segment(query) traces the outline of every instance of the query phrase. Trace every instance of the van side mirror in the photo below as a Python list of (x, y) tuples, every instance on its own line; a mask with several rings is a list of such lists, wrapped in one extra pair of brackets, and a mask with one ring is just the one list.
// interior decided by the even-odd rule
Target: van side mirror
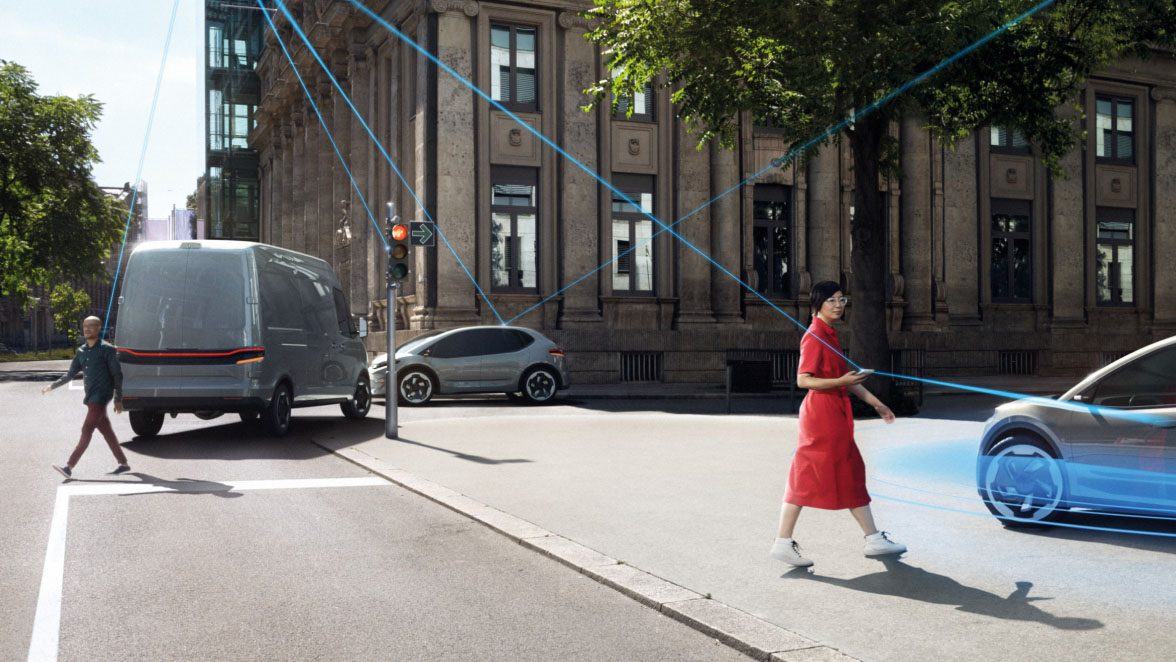
[(361, 338), (365, 338), (368, 334), (368, 322), (366, 317), (358, 316), (358, 336)]

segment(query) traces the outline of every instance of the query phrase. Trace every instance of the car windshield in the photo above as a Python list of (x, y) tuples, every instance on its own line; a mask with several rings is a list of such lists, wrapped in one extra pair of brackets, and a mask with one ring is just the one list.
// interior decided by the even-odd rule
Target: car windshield
[(396, 350), (396, 354), (401, 354), (414, 351), (427, 341), (432, 339), (449, 329), (435, 329), (412, 339), (407, 341)]

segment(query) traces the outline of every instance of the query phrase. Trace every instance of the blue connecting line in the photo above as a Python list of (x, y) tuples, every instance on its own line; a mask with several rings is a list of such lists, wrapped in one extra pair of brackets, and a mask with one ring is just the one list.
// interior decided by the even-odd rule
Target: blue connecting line
[(377, 233), (384, 245), (386, 251), (390, 250), (390, 245), (382, 233), (376, 220), (343, 157), (319, 109), (300, 74), (297, 69), (291, 56), (274, 25), (268, 11), (266, 11), (262, 0), (258, 0), (258, 4), (262, 9), (262, 13), (274, 34), (283, 52), (286, 56), (297, 79), (311, 105), (355, 191)]
[(141, 178), (152, 125), (160, 90), (176, 16), (178, 10), (179, 0), (175, 0), (169, 22), (169, 28), (166, 37), (154, 94), (149, 114), (147, 126), (135, 179), (133, 185), (129, 208), (124, 228), (124, 234), (119, 254), (119, 258), (111, 290), (111, 294), (106, 315), (104, 320), (101, 338), (105, 338), (108, 324), (116, 292), (131, 221), (137, 196), (138, 185)]
[[(474, 286), (501, 324), (506, 325), (506, 323), (451, 244), (438, 224), (431, 216), (403, 175), (340, 85), (328, 67), (323, 61), (295, 19), (281, 0), (275, 0), (276, 5), (299, 36), (343, 99), (348, 105), (367, 133), (426, 217), (453, 255)], [(275, 37), (280, 41), (280, 37), (274, 29)], [(265, 9), (260, 0), (257, 3)]]
[[(807, 328), (697, 247), (629, 198), (625, 194), (539, 132), (519, 119), (515, 114), (481, 90), (471, 82), (389, 23), (356, 0), (350, 0), (352, 4), (374, 21), (395, 35), (512, 119), (521, 126), (633, 206), (642, 210), (643, 214), (663, 228), (633, 248), (652, 240), (654, 236), (666, 231), (782, 315), (807, 332)], [(821, 136), (805, 144), (807, 146), (869, 112), (932, 75), (1036, 12), (1051, 4), (1054, 0), (1046, 0), (924, 73), (840, 123)], [(515, 317), (510, 322), (527, 313), (616, 260), (618, 256)], [(746, 180), (706, 204), (701, 209), (742, 186)], [(856, 368), (861, 367), (842, 353), (830, 347), (835, 352)], [(783, 163), (783, 159), (778, 159), (774, 164)]]

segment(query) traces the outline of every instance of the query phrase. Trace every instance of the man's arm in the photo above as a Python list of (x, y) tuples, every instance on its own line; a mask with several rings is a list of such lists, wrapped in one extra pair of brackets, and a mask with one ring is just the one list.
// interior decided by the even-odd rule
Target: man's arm
[(117, 351), (114, 347), (109, 347), (106, 359), (112, 382), (113, 392), (113, 400), (116, 413), (122, 412), (122, 385), (123, 377)]
[(82, 366), (79, 354), (74, 356), (69, 369), (66, 374), (51, 384), (42, 389), (43, 394), (55, 389), (73, 380), (80, 370)]

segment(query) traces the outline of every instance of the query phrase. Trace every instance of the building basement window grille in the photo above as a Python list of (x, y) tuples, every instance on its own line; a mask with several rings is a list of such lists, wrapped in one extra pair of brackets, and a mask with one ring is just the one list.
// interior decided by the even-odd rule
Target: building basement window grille
[(1104, 367), (1128, 355), (1131, 352), (1122, 351), (1108, 352), (1110, 351), (1101, 352), (1101, 362), (1100, 367)]
[(770, 361), (772, 366), (772, 385), (787, 385), (795, 380), (799, 356), (799, 351), (781, 350), (727, 350), (726, 361)]
[(620, 352), (620, 361), (621, 382), (663, 382), (663, 352)]
[(1004, 375), (1031, 375), (1036, 374), (1037, 354), (1036, 350), (1025, 350), (1023, 351), (998, 351), (997, 356), (998, 373)]

